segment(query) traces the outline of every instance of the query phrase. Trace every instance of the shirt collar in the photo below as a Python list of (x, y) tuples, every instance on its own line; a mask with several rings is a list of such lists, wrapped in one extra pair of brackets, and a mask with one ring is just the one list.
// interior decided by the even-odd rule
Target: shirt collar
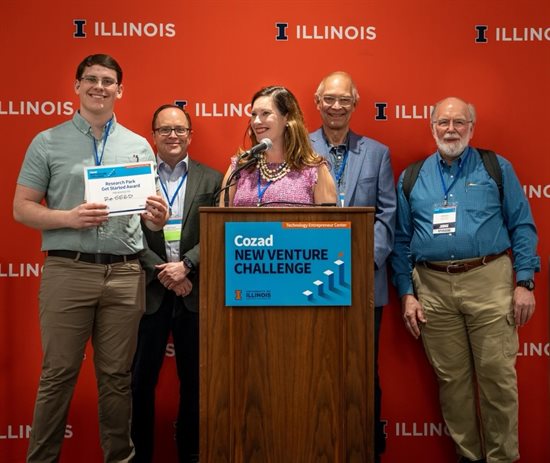
[[(80, 111), (76, 111), (73, 116), (73, 122), (77, 129), (84, 134), (92, 134), (92, 128), (89, 122), (81, 116)], [(116, 125), (116, 117), (113, 113), (112, 122), (110, 126), (109, 135), (111, 135), (115, 129)]]
[(330, 152), (332, 148), (340, 149), (345, 151), (348, 149), (350, 134), (349, 129), (346, 135), (343, 143), (336, 145), (331, 144), (327, 138), (323, 129), (321, 129), (322, 135), (324, 140), (328, 147)]
[(182, 170), (183, 172), (187, 172), (188, 168), (188, 164), (189, 158), (188, 154), (180, 161), (176, 165), (172, 170), (171, 166), (161, 159), (157, 153), (157, 160), (158, 170), (164, 172), (170, 173), (174, 172), (178, 170)]
[(438, 149), (437, 153), (436, 151), (437, 158), (439, 162), (442, 167), (449, 167), (456, 162), (457, 162), (458, 167), (460, 167), (466, 156), (465, 156), (468, 152), (470, 148), (468, 145), (461, 154), (457, 158), (452, 161), (451, 165), (448, 164), (446, 160), (442, 157)]

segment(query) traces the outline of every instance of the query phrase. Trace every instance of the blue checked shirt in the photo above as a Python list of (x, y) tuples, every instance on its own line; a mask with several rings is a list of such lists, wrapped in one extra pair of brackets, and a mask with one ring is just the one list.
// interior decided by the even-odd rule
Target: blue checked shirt
[[(511, 248), (517, 281), (533, 278), (534, 272), (540, 271), (540, 258), (536, 255), (537, 232), (527, 199), (510, 162), (498, 155), (498, 161), (502, 171), (504, 198), (501, 203), (498, 187), (485, 168), (477, 150), (469, 148), (449, 166), (437, 152), (426, 159), (419, 174), (408, 201), (403, 192), (403, 172), (399, 179), (397, 189), (398, 196), (397, 221), (394, 249), (391, 259), (394, 274), (393, 281), (400, 297), (414, 292), (411, 276), (414, 263), (425, 261), (446, 261), (473, 258), (499, 253)], [(448, 203), (457, 205), (456, 222), (456, 233), (433, 235), (433, 216), (435, 207), (442, 204), (445, 198), (443, 183), (448, 188), (457, 179), (448, 192)]]

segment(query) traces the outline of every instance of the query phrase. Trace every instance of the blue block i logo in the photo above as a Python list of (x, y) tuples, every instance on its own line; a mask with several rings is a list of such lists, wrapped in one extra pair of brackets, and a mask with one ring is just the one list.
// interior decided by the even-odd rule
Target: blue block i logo
[(286, 31), (288, 27), (288, 23), (275, 23), (275, 26), (277, 30), (276, 40), (279, 41), (286, 41), (288, 40), (288, 36), (286, 32)]
[(86, 33), (84, 29), (84, 25), (85, 26), (87, 21), (83, 19), (75, 19), (74, 18), (73, 23), (75, 27), (75, 32), (73, 33), (73, 37), (76, 38), (84, 38), (86, 37)]
[(486, 33), (488, 29), (488, 25), (475, 25), (476, 33), (475, 43), (486, 43), (488, 42), (488, 38), (486, 37)]

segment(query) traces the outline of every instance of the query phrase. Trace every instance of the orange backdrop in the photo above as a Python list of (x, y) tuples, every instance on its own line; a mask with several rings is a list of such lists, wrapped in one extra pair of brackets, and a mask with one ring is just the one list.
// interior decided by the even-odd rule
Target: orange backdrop
[[(60, 0), (44, 2), (3, 0), (0, 22), (0, 135), (3, 142), (0, 194), (7, 227), (0, 229), (0, 462), (24, 462), (40, 368), (41, 354), (37, 308), (39, 278), (42, 262), (39, 233), (12, 221), (11, 206), (16, 179), (27, 146), (37, 132), (68, 119), (79, 106), (73, 90), (75, 68), (83, 57), (96, 52), (114, 55), (124, 69), (125, 96), (117, 105), (117, 117), (125, 126), (150, 138), (151, 113), (162, 103), (185, 101), (195, 129), (190, 155), (222, 172), (244, 137), (250, 96), (267, 84), (284, 84), (298, 96), (310, 130), (317, 128), (320, 122), (312, 96), (322, 76), (337, 69), (352, 73), (362, 98), (351, 124), (354, 130), (389, 144), (396, 176), (411, 161), (425, 156), (434, 150), (427, 120), (431, 103), (452, 94), (474, 102), (479, 113), (474, 145), (491, 148), (510, 159), (527, 191), (539, 231), (542, 271), (537, 277), (537, 310), (531, 322), (520, 331), (519, 381), (520, 399), (520, 441), (522, 461), (530, 463), (550, 461), (548, 294), (550, 155), (545, 135), (548, 121), (550, 62), (550, 3), (545, 0), (520, 1), (352, 0), (282, 1), (180, 0), (89, 3)], [(436, 462), (453, 461), (454, 452), (440, 417), (435, 379), (419, 344), (403, 328), (395, 293), (383, 321), (380, 361), (388, 449), (383, 462), (423, 461), (427, 454)], [(91, 362), (86, 358), (74, 397), (61, 462), (101, 462), (98, 440), (95, 382)], [(158, 444), (157, 461), (176, 461), (173, 437), (177, 387), (172, 349), (169, 345), (159, 391), (157, 420)]]

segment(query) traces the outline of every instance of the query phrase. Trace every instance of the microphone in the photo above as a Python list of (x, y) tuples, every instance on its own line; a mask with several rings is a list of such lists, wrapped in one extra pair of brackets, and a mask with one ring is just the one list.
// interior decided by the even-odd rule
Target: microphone
[[(230, 174), (225, 183), (222, 187), (215, 195), (219, 197), (223, 192), (224, 200), (224, 207), (229, 207), (229, 198), (228, 191), (230, 187), (234, 185), (233, 180), (240, 178), (240, 172), (244, 170), (257, 163), (259, 158), (256, 153), (256, 156), (246, 160), (244, 163), (240, 165)], [(270, 144), (271, 142), (269, 139), (265, 139), (268, 140)]]
[(238, 180), (241, 171), (258, 162), (261, 153), (273, 147), (272, 142), (269, 138), (264, 138), (256, 145), (249, 150), (242, 153), (238, 156), (238, 161), (245, 160), (244, 164), (238, 165), (236, 169), (231, 174), (218, 193), (218, 196), (223, 194), (224, 200), (224, 207), (229, 207), (229, 198), (228, 191), (231, 186), (233, 186), (233, 179), (237, 178)]
[(271, 140), (268, 138), (264, 138), (256, 145), (249, 150), (244, 152), (240, 154), (238, 159), (240, 160), (244, 158), (251, 158), (258, 159), (259, 155), (263, 152), (272, 148), (273, 145)]

